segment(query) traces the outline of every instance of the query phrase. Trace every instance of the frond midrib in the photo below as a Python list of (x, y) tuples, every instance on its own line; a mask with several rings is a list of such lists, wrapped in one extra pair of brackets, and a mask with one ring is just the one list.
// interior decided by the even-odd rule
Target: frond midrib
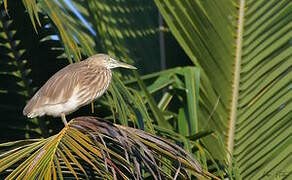
[(238, 98), (239, 90), (240, 72), (242, 56), (242, 42), (243, 30), (244, 22), (245, 4), (245, 0), (240, 0), (239, 3), (238, 20), (237, 24), (238, 23), (236, 35), (236, 51), (234, 65), (234, 71), (232, 87), (232, 93), (230, 111), (229, 115), (227, 143), (227, 153), (228, 162), (231, 162), (234, 143), (234, 138), (235, 126), (237, 115), (237, 110)]

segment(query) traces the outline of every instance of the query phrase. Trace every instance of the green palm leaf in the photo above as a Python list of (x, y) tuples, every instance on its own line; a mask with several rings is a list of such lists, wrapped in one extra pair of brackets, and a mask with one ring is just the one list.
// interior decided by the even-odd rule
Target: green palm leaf
[(231, 156), (239, 169), (239, 174), (245, 179), (255, 178), (253, 179), (270, 178), (266, 175), (274, 175), (278, 172), (291, 172), (292, 167), (285, 165), (291, 152), (291, 139), (289, 135), (291, 131), (291, 103), (292, 95), (288, 93), (291, 88), (291, 50), (291, 41), (292, 35), (290, 31), (291, 27), (291, 3), (287, 0), (279, 1), (275, 0), (265, 1), (242, 0), (238, 1), (214, 1), (210, 0), (202, 1), (191, 0), (187, 1), (169, 1), (155, 0), (157, 6), (165, 19), (171, 31), (192, 61), (202, 69), (201, 90), (201, 99), (202, 109), (200, 121), (200, 126), (206, 126), (205, 121), (211, 113), (218, 97), (220, 97), (220, 101), (208, 126), (220, 132), (224, 138), (227, 151), (226, 157), (231, 161)]

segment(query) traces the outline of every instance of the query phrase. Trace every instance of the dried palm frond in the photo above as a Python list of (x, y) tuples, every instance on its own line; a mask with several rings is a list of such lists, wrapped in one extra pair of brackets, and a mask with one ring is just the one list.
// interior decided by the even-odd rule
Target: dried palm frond
[(175, 179), (179, 177), (185, 179), (190, 178), (190, 174), (200, 178), (216, 178), (211, 174), (201, 169), (200, 164), (190, 155), (177, 145), (160, 137), (151, 134), (138, 129), (118, 125), (110, 123), (98, 118), (92, 117), (79, 117), (72, 120), (68, 125), (57, 134), (45, 139), (25, 140), (0, 144), (0, 175), (9, 179), (19, 178), (32, 179), (36, 178), (51, 179), (62, 179), (65, 177), (70, 177), (78, 179), (90, 179), (94, 178), (101, 179), (143, 179), (149, 177), (156, 179)]

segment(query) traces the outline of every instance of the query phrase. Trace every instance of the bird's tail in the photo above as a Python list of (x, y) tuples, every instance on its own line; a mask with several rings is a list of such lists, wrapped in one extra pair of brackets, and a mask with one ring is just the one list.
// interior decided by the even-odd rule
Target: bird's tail
[(33, 108), (33, 104), (31, 99), (26, 105), (23, 110), (23, 115), (28, 116), (26, 117), (32, 118), (36, 116), (32, 114), (35, 114), (32, 112)]

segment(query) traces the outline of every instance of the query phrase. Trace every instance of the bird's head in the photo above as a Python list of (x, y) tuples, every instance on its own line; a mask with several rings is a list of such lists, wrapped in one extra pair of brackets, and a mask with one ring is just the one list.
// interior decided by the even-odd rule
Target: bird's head
[(121, 67), (131, 69), (137, 69), (137, 68), (133, 66), (116, 60), (110, 57), (109, 55), (105, 54), (98, 54), (94, 55), (87, 59), (89, 60), (95, 65), (97, 65), (105, 67), (109, 69), (118, 68), (116, 67)]

